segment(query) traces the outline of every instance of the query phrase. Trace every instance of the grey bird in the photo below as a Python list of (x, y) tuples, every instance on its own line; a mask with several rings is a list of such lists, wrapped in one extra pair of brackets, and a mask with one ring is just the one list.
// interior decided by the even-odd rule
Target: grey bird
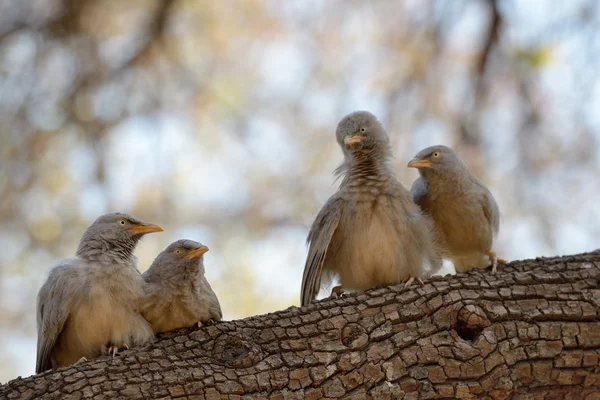
[(162, 231), (161, 227), (143, 221), (126, 214), (114, 213), (101, 216), (87, 229), (81, 238), (76, 254), (76, 258), (66, 259), (53, 268), (37, 296), (37, 332), (38, 330), (36, 373), (68, 365), (102, 355), (106, 350), (114, 356), (121, 349), (144, 344), (152, 340), (154, 336), (151, 326), (142, 316), (137, 306), (143, 298), (144, 281), (136, 266), (137, 260), (133, 252), (140, 238), (145, 234)]
[(492, 272), (496, 272), (498, 259), (492, 250), (494, 239), (499, 230), (500, 212), (494, 197), (482, 182), (469, 171), (467, 167), (451, 148), (441, 145), (437, 145), (422, 150), (408, 163), (408, 167), (417, 168), (420, 176), (413, 184), (411, 191), (414, 200), (436, 223), (442, 244), (448, 252), (457, 272), (464, 272), (473, 268), (485, 268), (492, 264)]
[(336, 276), (341, 284), (332, 291), (337, 294), (344, 290), (363, 291), (370, 288), (404, 282), (408, 285), (415, 279), (420, 279), (437, 271), (443, 263), (437, 247), (433, 221), (425, 215), (413, 201), (409, 191), (397, 180), (390, 164), (392, 152), (387, 132), (373, 114), (365, 111), (358, 111), (345, 116), (337, 125), (336, 138), (344, 155), (344, 162), (335, 172), (343, 177), (337, 192), (328, 200), (315, 219), (307, 238), (309, 248), (301, 285), (301, 302), (304, 307), (317, 297), (323, 280), (330, 281)]
[(175, 329), (219, 321), (223, 318), (218, 299), (205, 277), (205, 270), (203, 260), (204, 254), (209, 250), (207, 246), (195, 241), (182, 239), (170, 244), (164, 251), (159, 254), (150, 267), (143, 275), (146, 285), (146, 296), (142, 310), (143, 315), (150, 323), (155, 333), (167, 332)]

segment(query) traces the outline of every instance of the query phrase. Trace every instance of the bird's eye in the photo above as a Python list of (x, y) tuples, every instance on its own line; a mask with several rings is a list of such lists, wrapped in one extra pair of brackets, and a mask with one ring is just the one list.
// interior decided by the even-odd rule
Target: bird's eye
[(440, 155), (440, 153), (436, 151), (437, 152), (435, 152), (431, 155), (435, 158), (438, 158)]
[(182, 250), (180, 249), (175, 249), (174, 253), (177, 255), (180, 255), (182, 252)]
[(127, 222), (126, 221), (124, 218), (122, 218), (118, 220), (117, 223), (118, 225), (125, 226)]
[(364, 127), (359, 130), (364, 133), (365, 131), (366, 133), (366, 129)]

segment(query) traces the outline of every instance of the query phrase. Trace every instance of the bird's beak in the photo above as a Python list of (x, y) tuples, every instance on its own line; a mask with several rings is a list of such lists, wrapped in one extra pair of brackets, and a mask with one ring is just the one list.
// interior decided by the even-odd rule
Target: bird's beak
[(418, 168), (416, 169), (423, 168), (431, 168), (433, 163), (430, 160), (420, 159), (415, 158), (409, 162), (408, 165), (409, 168)]
[(152, 224), (139, 224), (141, 225), (136, 225), (131, 227), (127, 229), (127, 231), (135, 235), (143, 235), (156, 232), (162, 232), (163, 230), (162, 228), (156, 225)]
[(184, 258), (189, 260), (192, 259), (198, 259), (204, 255), (205, 253), (209, 251), (208, 247), (203, 245), (196, 249), (188, 253)]
[(352, 136), (346, 136), (344, 139), (344, 144), (347, 146), (352, 146), (357, 143), (360, 143), (362, 139), (362, 137), (358, 135), (354, 135)]

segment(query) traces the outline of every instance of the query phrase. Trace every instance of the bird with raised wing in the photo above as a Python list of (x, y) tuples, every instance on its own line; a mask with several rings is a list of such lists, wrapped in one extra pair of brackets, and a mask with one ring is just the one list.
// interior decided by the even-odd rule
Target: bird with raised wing
[(413, 184), (411, 191), (414, 201), (435, 221), (442, 244), (458, 272), (464, 272), (474, 268), (485, 268), (492, 264), (492, 272), (496, 272), (498, 259), (492, 248), (499, 230), (500, 214), (499, 208), (492, 194), (480, 180), (472, 174), (464, 163), (450, 147), (438, 145), (422, 150), (408, 163), (408, 167), (417, 168), (420, 176)]
[(143, 315), (150, 323), (155, 333), (165, 332), (180, 328), (216, 322), (222, 320), (222, 313), (218, 299), (205, 277), (204, 254), (209, 250), (207, 246), (195, 241), (182, 239), (170, 244), (164, 251), (159, 254), (150, 267), (143, 275), (146, 285), (146, 296), (142, 310)]
[(152, 340), (154, 336), (151, 326), (142, 316), (138, 307), (144, 295), (144, 281), (137, 267), (137, 260), (133, 253), (140, 238), (146, 234), (163, 231), (159, 226), (147, 223), (124, 213), (114, 213), (101, 216), (87, 229), (81, 238), (75, 257), (61, 262), (51, 270), (48, 278), (37, 295), (37, 352), (36, 373), (97, 357), (107, 351), (114, 356), (119, 350), (144, 344)]
[(365, 111), (358, 111), (345, 116), (337, 125), (336, 138), (344, 155), (344, 163), (335, 171), (343, 177), (339, 189), (326, 203), (317, 216), (310, 230), (307, 241), (309, 248), (301, 285), (301, 302), (303, 306), (315, 299), (323, 282), (337, 278), (341, 284), (333, 289), (335, 294), (345, 290), (362, 291), (373, 287), (396, 284), (402, 282), (409, 284), (415, 279), (420, 279), (437, 271), (441, 266), (442, 260), (437, 246), (433, 221), (422, 213), (418, 206), (413, 202), (409, 192), (396, 178), (390, 163), (392, 152), (388, 134), (375, 116)]

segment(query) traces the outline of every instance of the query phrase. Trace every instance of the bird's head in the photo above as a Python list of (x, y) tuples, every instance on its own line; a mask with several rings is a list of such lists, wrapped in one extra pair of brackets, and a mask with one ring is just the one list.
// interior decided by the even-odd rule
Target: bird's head
[(336, 132), (336, 138), (343, 151), (345, 156), (354, 159), (360, 158), (365, 156), (380, 155), (387, 155), (391, 151), (388, 136), (384, 128), (374, 115), (366, 111), (356, 111), (346, 116), (339, 122)]
[(185, 239), (181, 239), (171, 243), (157, 258), (158, 262), (173, 265), (178, 265), (182, 266), (189, 265), (197, 265), (199, 261), (203, 260), (204, 254), (209, 251), (209, 248), (201, 243), (191, 240)]
[(118, 258), (129, 259), (131, 256), (136, 245), (141, 237), (150, 233), (164, 231), (161, 227), (143, 221), (127, 214), (121, 213), (113, 213), (100, 216), (86, 231), (81, 238), (77, 254), (79, 257), (97, 257), (104, 253), (108, 257), (112, 255)]
[(420, 172), (447, 171), (458, 168), (463, 168), (464, 165), (451, 148), (443, 145), (435, 145), (427, 148), (421, 151), (408, 163), (408, 167), (418, 169)]

